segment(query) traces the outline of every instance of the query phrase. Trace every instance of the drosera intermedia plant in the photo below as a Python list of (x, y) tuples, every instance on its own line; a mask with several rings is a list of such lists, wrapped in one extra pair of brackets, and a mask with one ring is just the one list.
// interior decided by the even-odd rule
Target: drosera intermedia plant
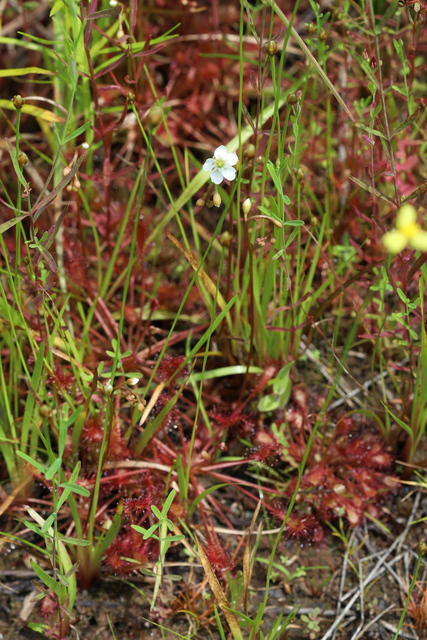
[[(144, 541), (150, 538), (159, 541), (159, 557), (154, 569), (155, 581), (151, 604), (151, 610), (154, 610), (162, 581), (164, 564), (166, 555), (172, 542), (179, 542), (186, 537), (180, 534), (174, 535), (169, 535), (169, 532), (174, 532), (174, 524), (168, 517), (168, 513), (175, 497), (176, 491), (172, 490), (167, 497), (161, 510), (161, 512), (155, 505), (151, 505), (151, 510), (153, 514), (158, 521), (147, 529), (138, 525), (132, 524), (132, 528), (143, 535)], [(158, 535), (154, 532), (158, 531)]]

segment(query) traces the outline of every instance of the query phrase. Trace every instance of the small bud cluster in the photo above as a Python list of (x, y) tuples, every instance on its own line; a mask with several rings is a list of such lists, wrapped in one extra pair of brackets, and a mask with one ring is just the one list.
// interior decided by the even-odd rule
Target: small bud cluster
[(205, 194), (200, 198), (196, 201), (196, 205), (200, 207), (206, 206), (211, 209), (214, 206), (218, 207), (221, 205), (222, 201), (221, 197), (218, 191), (217, 186), (211, 183), (208, 188)]

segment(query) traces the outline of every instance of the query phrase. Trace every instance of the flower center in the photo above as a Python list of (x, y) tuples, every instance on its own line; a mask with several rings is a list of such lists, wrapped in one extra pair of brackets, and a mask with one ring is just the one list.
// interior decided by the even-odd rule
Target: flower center
[(405, 225), (404, 225), (401, 230), (404, 235), (407, 239), (411, 239), (412, 238), (419, 233), (420, 229), (418, 224), (416, 223), (410, 223)]
[(222, 168), (223, 168), (225, 164), (225, 160), (221, 158), (219, 158), (215, 160), (217, 168), (221, 169)]

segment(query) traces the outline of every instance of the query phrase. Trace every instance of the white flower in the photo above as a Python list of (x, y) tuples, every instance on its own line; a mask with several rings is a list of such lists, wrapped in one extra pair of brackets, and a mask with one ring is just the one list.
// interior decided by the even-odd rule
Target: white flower
[(214, 184), (221, 184), (224, 178), (231, 181), (235, 179), (236, 175), (236, 170), (233, 166), (238, 162), (238, 156), (234, 153), (227, 153), (227, 149), (223, 144), (215, 150), (213, 158), (209, 158), (203, 165), (203, 170), (211, 172), (211, 179)]

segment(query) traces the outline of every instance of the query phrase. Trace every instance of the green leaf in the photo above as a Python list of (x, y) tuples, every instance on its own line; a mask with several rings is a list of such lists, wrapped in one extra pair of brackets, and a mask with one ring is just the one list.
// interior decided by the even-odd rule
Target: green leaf
[(266, 395), (259, 401), (258, 406), (259, 411), (264, 412), (273, 411), (279, 407), (279, 399), (274, 395)]
[(14, 170), (18, 180), (23, 186), (27, 192), (30, 188), (29, 184), (24, 177), (22, 170), (18, 162), (18, 159), (16, 154), (16, 150), (7, 138), (4, 138), (5, 142), (11, 158)]
[(45, 475), (46, 480), (52, 480), (53, 478), (57, 473), (61, 467), (62, 465), (62, 458), (58, 457), (54, 461), (45, 473), (44, 475)]
[(15, 217), (8, 221), (1, 224), (0, 227), (0, 234), (4, 234), (3, 233), (29, 216), (31, 214), (24, 214)]
[(61, 537), (60, 540), (64, 543), (77, 546), (90, 546), (91, 542), (88, 540), (81, 539), (77, 538), (67, 537)]
[(171, 506), (173, 501), (176, 494), (176, 490), (172, 490), (166, 500), (164, 505), (162, 509), (162, 516), (166, 516)]
[(37, 469), (40, 473), (44, 474), (46, 470), (46, 468), (35, 460), (26, 454), (18, 450), (16, 452), (18, 456), (22, 458), (28, 462)]
[(162, 514), (158, 508), (154, 505), (152, 505), (151, 508), (152, 511), (155, 516), (160, 520), (162, 519)]
[(54, 522), (56, 517), (56, 513), (52, 513), (46, 520), (41, 528), (41, 532), (44, 533), (46, 533), (51, 526), (52, 526)]
[(283, 194), (283, 189), (280, 178), (277, 173), (274, 165), (272, 161), (268, 160), (267, 164), (267, 168), (269, 172), (277, 191), (282, 197)]
[(299, 227), (304, 226), (304, 222), (301, 220), (289, 220), (284, 223), (284, 226), (288, 226)]
[(399, 297), (406, 305), (410, 303), (410, 301), (406, 296), (403, 291), (399, 288), (397, 288), (397, 292)]
[(55, 594), (61, 601), (62, 597), (62, 589), (60, 584), (52, 577), (48, 574), (32, 560), (30, 560), (30, 564), (32, 568), (38, 577), (48, 589), (52, 590)]
[(50, 13), (50, 17), (53, 17), (57, 12), (63, 8), (64, 4), (62, 0), (56, 0), (52, 8)]
[(61, 483), (60, 486), (61, 488), (68, 489), (72, 492), (82, 496), (84, 497), (88, 497), (90, 496), (90, 492), (87, 488), (68, 482), (64, 483)]

